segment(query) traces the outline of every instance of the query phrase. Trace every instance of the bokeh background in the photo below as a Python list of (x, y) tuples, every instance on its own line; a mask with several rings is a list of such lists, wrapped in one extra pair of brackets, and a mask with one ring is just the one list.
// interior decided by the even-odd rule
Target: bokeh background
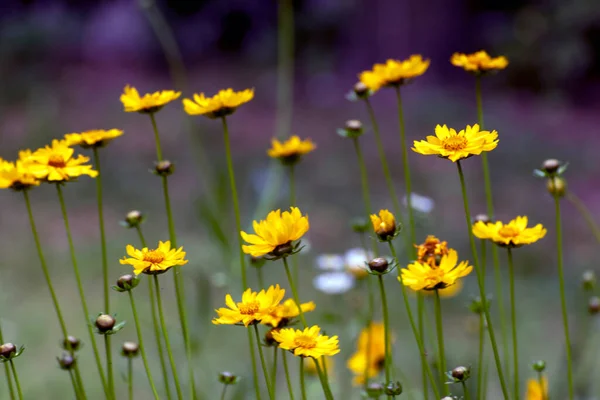
[[(548, 227), (548, 236), (536, 245), (516, 250), (518, 311), (523, 379), (534, 376), (528, 365), (536, 359), (546, 359), (554, 398), (564, 398), (566, 377), (556, 267), (553, 204), (542, 180), (534, 178), (531, 171), (549, 156), (570, 162), (566, 176), (570, 189), (585, 201), (594, 216), (600, 214), (598, 110), (600, 103), (600, 9), (594, 0), (555, 1), (365, 0), (294, 1), (293, 104), (289, 126), (285, 106), (278, 105), (278, 8), (286, 1), (115, 1), (4, 0), (0, 9), (0, 157), (14, 159), (19, 149), (39, 147), (69, 132), (120, 127), (126, 134), (102, 150), (110, 269), (113, 279), (130, 270), (118, 263), (127, 243), (138, 244), (135, 233), (117, 224), (129, 210), (140, 209), (148, 217), (143, 229), (150, 242), (168, 238), (160, 181), (149, 172), (155, 157), (150, 121), (144, 115), (124, 113), (118, 97), (127, 83), (145, 92), (177, 87), (186, 97), (195, 92), (213, 93), (222, 88), (255, 88), (256, 97), (230, 118), (235, 166), (241, 195), (244, 226), (273, 208), (288, 207), (285, 174), (265, 155), (272, 136), (294, 133), (314, 140), (318, 146), (298, 167), (298, 205), (310, 215), (309, 247), (301, 255), (301, 298), (318, 303), (308, 319), (341, 338), (342, 353), (336, 357), (334, 388), (341, 398), (358, 398), (358, 390), (350, 387), (345, 364), (364, 318), (365, 292), (361, 283), (344, 294), (328, 295), (313, 288), (318, 254), (341, 253), (360, 244), (349, 220), (362, 214), (359, 173), (351, 143), (335, 134), (346, 119), (359, 118), (369, 126), (364, 106), (345, 99), (359, 72), (389, 58), (405, 58), (417, 52), (432, 60), (429, 71), (403, 90), (408, 139), (421, 139), (441, 123), (459, 128), (476, 121), (473, 77), (449, 64), (451, 53), (484, 50), (510, 58), (509, 68), (483, 80), (485, 124), (500, 133), (500, 146), (490, 154), (496, 217), (505, 220), (524, 214)], [(239, 296), (240, 286), (235, 247), (235, 231), (226, 176), (221, 127), (218, 121), (186, 116), (178, 100), (156, 114), (166, 157), (177, 164), (177, 171), (170, 179), (178, 234), (191, 262), (184, 268), (198, 385), (206, 399), (215, 398), (218, 372), (228, 369), (244, 377), (231, 396), (252, 399), (246, 335), (241, 328), (210, 325), (214, 307), (220, 307), (227, 292)], [(72, 395), (67, 375), (57, 367), (60, 334), (36, 254), (21, 196), (5, 190), (0, 197), (0, 311), (0, 319), (6, 340), (27, 346), (18, 363), (26, 398), (64, 399)], [(598, 322), (587, 314), (587, 298), (581, 289), (581, 272), (598, 268), (598, 244), (576, 209), (564, 201), (565, 260), (569, 309), (572, 324), (577, 390), (581, 399), (592, 399), (598, 392)], [(432, 211), (418, 213), (418, 238), (433, 234), (447, 240), (466, 259), (470, 258), (458, 180), (452, 163), (411, 153), (414, 191), (435, 201)], [(43, 186), (30, 193), (42, 240), (70, 332), (86, 341), (87, 335), (75, 288), (56, 192), (51, 186)], [(87, 296), (93, 313), (103, 311), (99, 243), (94, 181), (84, 178), (65, 189)], [(460, 295), (443, 302), (449, 366), (476, 364), (476, 317), (466, 308), (476, 291), (475, 276), (469, 276)], [(420, 370), (416, 348), (406, 321), (397, 282), (391, 277), (388, 283), (396, 342), (395, 359), (406, 389), (418, 398)], [(404, 195), (394, 93), (383, 90), (372, 99), (380, 123), (398, 194)], [(374, 206), (391, 208), (371, 131), (360, 139), (366, 152)], [(180, 371), (186, 371), (171, 279), (162, 280)], [(484, 211), (484, 194), (478, 158), (464, 162), (474, 212)], [(118, 318), (130, 321), (113, 341), (136, 340), (127, 297), (113, 292), (112, 303)], [(80, 361), (90, 398), (101, 398), (89, 346), (81, 352)], [(287, 285), (280, 263), (264, 265), (265, 281)], [(140, 359), (135, 378), (138, 399), (150, 397)], [(147, 347), (155, 358), (148, 309), (143, 307)], [(489, 360), (490, 398), (499, 397), (495, 369)], [(125, 361), (116, 356), (117, 383), (124, 393)], [(312, 399), (322, 396), (317, 380), (311, 383)], [(141, 307), (147, 295), (142, 285), (136, 294)], [(255, 273), (250, 271), (252, 285), (256, 288)]]

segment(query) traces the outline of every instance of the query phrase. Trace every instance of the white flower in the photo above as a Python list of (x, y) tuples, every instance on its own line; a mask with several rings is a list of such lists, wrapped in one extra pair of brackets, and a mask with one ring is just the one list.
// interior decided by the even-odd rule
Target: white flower
[(317, 275), (313, 280), (313, 284), (316, 289), (327, 294), (341, 294), (348, 291), (354, 287), (355, 280), (353, 276), (345, 272), (328, 272)]
[(345, 260), (343, 256), (338, 254), (321, 254), (316, 259), (316, 265), (318, 269), (325, 271), (344, 271)]
[[(426, 214), (431, 212), (435, 205), (434, 200), (428, 197), (420, 195), (415, 193), (411, 193), (411, 205), (414, 210), (421, 212)], [(403, 201), (404, 206), (408, 206), (407, 197), (408, 196), (404, 196)]]

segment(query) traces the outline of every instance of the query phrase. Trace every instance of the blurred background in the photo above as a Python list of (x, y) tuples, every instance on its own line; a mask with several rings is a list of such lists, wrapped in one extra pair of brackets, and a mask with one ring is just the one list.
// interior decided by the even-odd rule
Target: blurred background
[[(244, 225), (265, 216), (270, 209), (289, 207), (285, 172), (265, 156), (272, 137), (293, 134), (312, 138), (319, 148), (305, 157), (297, 169), (298, 205), (310, 215), (311, 227), (300, 258), (301, 299), (318, 303), (308, 320), (339, 336), (343, 352), (335, 358), (334, 389), (340, 398), (359, 398), (359, 389), (351, 389), (345, 363), (352, 351), (365, 315), (364, 283), (352, 282), (331, 295), (313, 286), (319, 254), (342, 254), (361, 243), (349, 223), (363, 212), (359, 173), (351, 142), (335, 134), (347, 119), (363, 119), (368, 131), (360, 140), (366, 154), (374, 208), (391, 207), (364, 105), (345, 98), (361, 71), (389, 58), (403, 59), (416, 52), (432, 60), (428, 72), (403, 89), (408, 140), (423, 139), (439, 123), (458, 128), (477, 122), (473, 77), (448, 63), (452, 53), (485, 49), (492, 55), (506, 55), (511, 63), (505, 71), (483, 78), (483, 96), (486, 127), (499, 131), (500, 145), (489, 155), (497, 219), (507, 220), (521, 214), (548, 227), (548, 235), (539, 243), (515, 251), (522, 380), (535, 376), (529, 365), (536, 359), (546, 359), (554, 398), (564, 398), (566, 373), (556, 265), (553, 200), (532, 173), (547, 157), (568, 161), (568, 188), (582, 199), (595, 217), (600, 213), (598, 109), (600, 102), (600, 8), (595, 0), (558, 1), (488, 0), (363, 1), (359, 0), (295, 1), (273, 1), (133, 1), (3, 0), (0, 10), (0, 157), (11, 160), (21, 148), (35, 149), (70, 132), (116, 128), (126, 132), (102, 151), (109, 264), (113, 280), (130, 269), (117, 263), (128, 243), (138, 246), (136, 233), (117, 224), (129, 210), (138, 209), (148, 216), (143, 228), (150, 244), (168, 238), (160, 180), (149, 172), (156, 158), (150, 120), (143, 114), (124, 113), (119, 98), (126, 83), (144, 92), (177, 88), (186, 98), (197, 92), (212, 94), (223, 88), (255, 88), (255, 98), (229, 118)], [(226, 172), (220, 122), (185, 115), (178, 100), (156, 114), (166, 157), (176, 164), (176, 173), (170, 178), (177, 232), (191, 262), (181, 270), (185, 277), (198, 387), (209, 400), (220, 390), (216, 374), (227, 369), (244, 377), (230, 394), (239, 399), (252, 398), (247, 342), (243, 329), (209, 324), (226, 293), (240, 294), (234, 224)], [(26, 398), (70, 398), (72, 391), (66, 373), (58, 368), (60, 332), (39, 265), (21, 195), (5, 190), (0, 197), (0, 311), (4, 339), (27, 347), (17, 362)], [(581, 399), (599, 398), (600, 385), (590, 378), (599, 374), (599, 322), (587, 313), (587, 294), (580, 288), (582, 271), (598, 269), (598, 243), (574, 205), (564, 200), (565, 261), (578, 393)], [(471, 259), (456, 168), (445, 160), (410, 153), (414, 191), (428, 199), (418, 214), (418, 239), (434, 233), (458, 250), (462, 259)], [(74, 281), (58, 202), (54, 188), (44, 185), (31, 193), (35, 217), (70, 333), (88, 341)], [(91, 313), (103, 312), (100, 252), (94, 181), (85, 178), (64, 188)], [(475, 275), (467, 277), (462, 292), (443, 303), (449, 366), (476, 365), (477, 317), (466, 308), (477, 288)], [(418, 354), (405, 315), (397, 282), (391, 276), (388, 285), (396, 341), (394, 356), (406, 390), (419, 399), (420, 373)], [(383, 133), (397, 193), (404, 197), (396, 108), (393, 91), (383, 90), (371, 98)], [(480, 159), (464, 161), (474, 214), (485, 211)], [(163, 281), (174, 347), (183, 372), (185, 361), (171, 278)], [(127, 296), (114, 291), (111, 300), (118, 318), (130, 322), (112, 341), (136, 340)], [(90, 350), (88, 345), (79, 356), (89, 397), (102, 399)], [(137, 290), (150, 355), (155, 358), (145, 287)], [(266, 283), (287, 285), (281, 264), (277, 261), (263, 266)], [(136, 397), (151, 398), (141, 361), (136, 359)], [(125, 362), (115, 350), (118, 387), (125, 397)], [(489, 398), (499, 398), (495, 368), (489, 359)], [(293, 32), (293, 47), (278, 53), (278, 36)], [(311, 381), (312, 399), (322, 396), (318, 380)], [(257, 289), (255, 273), (250, 269), (251, 284)]]

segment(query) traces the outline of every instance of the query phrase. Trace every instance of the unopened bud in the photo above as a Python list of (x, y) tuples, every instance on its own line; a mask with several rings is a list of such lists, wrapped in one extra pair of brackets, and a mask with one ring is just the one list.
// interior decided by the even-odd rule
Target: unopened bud
[(369, 398), (379, 399), (379, 398), (383, 393), (384, 388), (382, 384), (374, 382), (370, 383), (369, 383), (365, 390), (366, 394)]
[(57, 360), (61, 369), (65, 370), (69, 370), (74, 367), (76, 360), (74, 357), (67, 353), (66, 353), (61, 356), (61, 357), (57, 358)]
[(80, 340), (77, 338), (73, 336), (66, 336), (68, 337), (64, 339), (63, 344), (63, 349), (69, 351), (76, 351), (79, 349), (80, 345)]
[(561, 165), (560, 161), (556, 159), (548, 159), (543, 162), (542, 166), (542, 170), (549, 174), (553, 174), (558, 171)]
[(377, 257), (369, 261), (368, 265), (371, 271), (378, 273), (383, 273), (388, 270), (389, 264), (389, 263), (387, 259), (381, 257)]
[(127, 213), (125, 220), (126, 224), (130, 227), (135, 227), (139, 225), (143, 220), (143, 215), (140, 211), (136, 210), (132, 210)]
[(12, 343), (7, 343), (0, 345), (0, 357), (2, 358), (9, 359), (13, 357), (16, 354), (17, 350), (16, 346)]
[(238, 377), (232, 373), (227, 371), (226, 371), (219, 373), (219, 382), (225, 385), (231, 385), (237, 383)]
[(131, 274), (125, 274), (118, 278), (117, 282), (117, 286), (121, 289), (126, 290), (131, 290), (137, 284), (135, 275)]
[(174, 171), (174, 164), (167, 160), (163, 160), (158, 162), (155, 164), (155, 171), (157, 175), (163, 176), (167, 176), (171, 175)]
[(139, 352), (139, 346), (137, 343), (128, 341), (123, 343), (122, 348), (122, 355), (126, 357), (130, 357), (132, 358), (137, 356)]
[(451, 375), (454, 380), (458, 382), (462, 382), (466, 380), (470, 377), (470, 369), (466, 367), (462, 366), (460, 366), (455, 368), (451, 371)]
[(583, 272), (582, 279), (582, 285), (585, 291), (592, 291), (595, 289), (596, 285), (596, 276), (594, 272), (590, 270)]
[(542, 360), (537, 360), (539, 361), (535, 361), (532, 365), (532, 368), (537, 372), (542, 372), (545, 370), (546, 366), (546, 362)]
[(388, 396), (398, 396), (402, 393), (403, 389), (401, 383), (397, 381), (398, 382), (391, 382), (386, 385), (384, 389), (384, 394)]
[(95, 324), (97, 328), (100, 333), (105, 333), (109, 331), (114, 327), (116, 322), (115, 318), (110, 315), (106, 314), (102, 314), (97, 317)]
[(354, 93), (358, 96), (356, 97), (362, 98), (367, 96), (369, 91), (368, 87), (363, 83), (362, 82), (358, 82), (354, 85), (353, 89)]
[(286, 256), (293, 252), (294, 248), (291, 242), (286, 243), (281, 245), (279, 245), (270, 253), (276, 257), (281, 257)]
[(595, 315), (599, 313), (600, 311), (600, 298), (596, 296), (594, 296), (589, 299), (588, 306), (588, 310), (591, 315)]
[(350, 131), (355, 132), (361, 132), (363, 128), (361, 121), (357, 120), (348, 120), (347, 122), (346, 120), (345, 128)]
[(554, 197), (564, 197), (566, 190), (566, 181), (562, 177), (558, 176), (553, 176), (548, 178), (546, 184), (547, 189), (550, 194)]

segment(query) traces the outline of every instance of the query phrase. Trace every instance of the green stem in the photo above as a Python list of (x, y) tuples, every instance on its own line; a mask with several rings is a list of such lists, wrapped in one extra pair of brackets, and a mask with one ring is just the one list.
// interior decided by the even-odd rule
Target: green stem
[(269, 374), (263, 352), (259, 333), (257, 324), (254, 324), (254, 330), (256, 338), (258, 350), (264, 377), (270, 399), (273, 400), (273, 391), (272, 386), (269, 380)]
[[(373, 319), (374, 311), (374, 295), (373, 291), (372, 282), (369, 276), (364, 279), (366, 280), (368, 296), (368, 312), (364, 329), (367, 331), (367, 348), (365, 368), (364, 367), (363, 378), (364, 382), (363, 387), (364, 390), (367, 390), (369, 383), (369, 367), (371, 364), (372, 331), (371, 327)], [(360, 233), (360, 240), (366, 254), (368, 254), (368, 248), (365, 242), (364, 233)]]
[(179, 376), (177, 372), (176, 365), (173, 355), (171, 347), (167, 328), (164, 316), (162, 301), (160, 290), (159, 280), (157, 275), (153, 275), (155, 292), (156, 296), (157, 305), (162, 332), (168, 356), (176, 389), (177, 393), (178, 399), (181, 400), (183, 397), (179, 380)]
[(515, 299), (515, 287), (514, 266), (512, 252), (511, 248), (509, 246), (507, 249), (508, 256), (510, 301), (511, 313), (512, 334), (513, 352), (513, 370), (514, 376), (513, 380), (514, 390), (514, 400), (519, 400), (520, 396), (519, 379), (518, 345), (517, 336), (516, 302)]
[(299, 367), (301, 394), (301, 396), (302, 400), (307, 400), (306, 390), (305, 381), (304, 360), (304, 357), (299, 357), (300, 361), (299, 362), (300, 366)]
[[(77, 362), (76, 362), (74, 367), (73, 369), (75, 376), (77, 387), (80, 393), (81, 397), (82, 400), (86, 400), (87, 398), (85, 390)], [(74, 351), (71, 351), (71, 356), (74, 357)]]
[[(473, 256), (474, 262), (473, 262), (477, 277), (479, 290), (482, 301), (486, 298), (485, 296), (482, 272), (480, 268), (474, 236), (472, 232), (470, 215), (470, 210), (465, 181), (461, 164), (459, 159), (456, 163), (460, 180), (465, 217), (470, 243), (471, 249)], [(487, 329), (492, 347), (497, 370), (504, 399), (507, 400), (510, 398), (507, 389), (498, 349), (492, 322), (488, 307), (483, 307), (487, 325)]]
[[(68, 371), (71, 381), (74, 391), (75, 395), (75, 399), (78, 400), (82, 399), (82, 398), (79, 391), (76, 380), (75, 379), (74, 373), (72, 369), (68, 370)], [(8, 369), (8, 364), (7, 367)]]
[[(464, 400), (470, 400), (469, 392), (467, 388), (466, 383), (465, 381), (461, 381), (464, 395)], [(478, 399), (480, 399), (479, 397)]]
[(283, 364), (286, 378), (287, 388), (288, 386), (289, 398), (290, 400), (294, 400), (294, 394), (293, 387), (290, 376), (288, 366), (286, 355), (286, 351), (282, 351), (282, 356)]
[[(145, 346), (143, 340), (141, 327), (133, 294), (130, 289), (128, 292), (129, 297), (135, 324), (139, 347), (145, 370), (155, 399), (158, 400), (160, 399), (155, 386), (152, 376), (147, 357), (145, 350)], [(154, 304), (152, 303), (152, 307), (154, 308)]]
[(101, 247), (102, 267), (104, 290), (104, 313), (110, 314), (109, 288), (108, 267), (106, 243), (103, 209), (103, 200), (102, 177), (101, 166), (98, 148), (94, 146), (93, 151), (95, 164), (95, 168), (98, 172), (98, 175), (95, 180), (96, 182), (97, 200), (99, 224), (100, 231)]
[(133, 358), (129, 356), (127, 360), (128, 364), (128, 396), (129, 400), (133, 400)]
[(382, 310), (384, 326), (384, 338), (385, 360), (384, 366), (385, 368), (385, 385), (388, 385), (391, 381), (391, 366), (393, 362), (392, 358), (390, 342), (390, 333), (389, 318), (387, 306), (387, 299), (383, 279), (383, 275), (378, 275), (378, 280), (381, 299), (382, 306)]
[[(296, 192), (295, 171), (295, 167), (293, 163), (289, 167), (289, 180), (290, 202), (290, 206), (296, 206)], [(295, 254), (292, 257), (292, 269), (295, 283), (299, 281), (299, 269), (298, 258)]]
[(572, 368), (571, 343), (570, 338), (568, 318), (568, 313), (566, 301), (563, 263), (564, 261), (563, 256), (562, 223), (561, 219), (560, 198), (555, 195), (555, 209), (557, 250), (557, 259), (558, 265), (559, 283), (561, 302), (562, 315), (565, 338), (566, 353), (567, 361), (567, 369), (568, 383), (569, 399), (573, 400), (574, 398), (573, 377)]
[(446, 364), (445, 351), (443, 331), (443, 326), (441, 308), (441, 303), (438, 289), (435, 289), (435, 315), (439, 357), (441, 382), (443, 387), (442, 391), (445, 395), (449, 394), (448, 385), (444, 384), (446, 377), (446, 373), (447, 369)]
[[(5, 374), (10, 394), (10, 398), (13, 400), (15, 399), (15, 394), (13, 385), (11, 377), (10, 368), (8, 364), (9, 363), (4, 363), (5, 369)], [(0, 344), (4, 343), (4, 342), (2, 331), (0, 326)]]
[(477, 377), (477, 399), (483, 399), (485, 395), (483, 388), (483, 372), (485, 341), (484, 332), (485, 334), (485, 327), (484, 318), (483, 314), (479, 314), (479, 352), (478, 356)]
[(292, 123), (293, 97), (294, 53), (294, 12), (292, 0), (283, 0), (278, 3), (278, 35), (277, 33), (278, 47), (277, 82), (277, 103), (276, 126), (276, 135), (279, 137), (284, 137), (290, 134)]
[[(148, 281), (149, 302), (151, 307), (151, 311), (154, 333), (161, 369), (167, 399), (172, 399), (168, 376), (168, 372), (165, 359), (161, 337), (160, 328), (156, 307), (154, 291), (151, 278)], [(140, 241), (143, 247), (147, 247), (140, 225), (138, 224), (136, 228)]]
[(163, 161), (162, 147), (161, 144), (160, 137), (155, 117), (155, 113), (150, 113), (149, 115), (150, 117), (153, 129), (156, 147), (157, 160), (158, 162)]
[(224, 384), (223, 387), (221, 394), (220, 400), (225, 400), (226, 396), (226, 393), (228, 385), (226, 384)]
[(90, 315), (88, 309), (75, 253), (66, 206), (60, 183), (57, 183), (56, 186), (67, 237), (73, 269), (78, 289), (80, 299), (89, 336), (96, 362), (97, 367), (105, 393), (108, 398), (112, 398), (112, 395), (107, 384), (94, 333), (92, 329), (92, 326), (88, 319)]
[[(422, 365), (425, 365), (427, 374), (436, 399), (440, 397), (440, 393), (437, 387), (436, 382), (426, 358), (427, 357), (423, 342), (415, 324), (406, 289), (403, 283), (401, 274), (399, 270), (398, 279), (400, 283), (403, 298), (409, 322), (419, 350)], [(396, 252), (391, 242), (388, 242), (391, 254), (395, 261), (398, 262)]]
[(270, 379), (273, 390), (273, 399), (277, 398), (276, 397), (277, 391), (277, 373), (278, 347), (276, 346), (274, 347), (273, 358), (273, 363), (271, 373), (271, 377)]
[(291, 288), (294, 300), (297, 306), (299, 311), (299, 315), (304, 328), (308, 327), (302, 310), (301, 305), (298, 294), (297, 289), (293, 280), (288, 263), (286, 257), (282, 258), (284, 265), (289, 284)]
[[(315, 364), (320, 381), (323, 388), (324, 394), (327, 400), (334, 400), (334, 398), (328, 383), (328, 377), (322, 368), (317, 360), (315, 360)], [(302, 371), (302, 374), (304, 374), (304, 371)]]
[(116, 398), (114, 385), (113, 370), (112, 359), (111, 344), (110, 335), (105, 334), (104, 337), (105, 348), (106, 362), (108, 385), (109, 392), (114, 400)]
[(568, 200), (573, 204), (584, 219), (590, 229), (598, 242), (600, 243), (600, 227), (599, 227), (590, 211), (580, 198), (572, 192), (568, 191), (566, 195), (567, 200)]
[(17, 390), (19, 400), (23, 400), (23, 396), (18, 375), (13, 361), (12, 358), (9, 362)]

